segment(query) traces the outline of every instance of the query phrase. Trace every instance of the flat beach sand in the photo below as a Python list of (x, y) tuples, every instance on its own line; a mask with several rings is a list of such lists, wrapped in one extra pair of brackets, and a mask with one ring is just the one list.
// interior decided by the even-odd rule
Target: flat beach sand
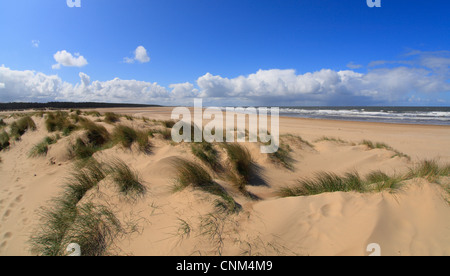
[[(207, 168), (214, 179), (242, 207), (238, 213), (226, 215), (216, 213), (213, 202), (218, 198), (201, 190), (189, 187), (177, 192), (173, 191), (176, 173), (172, 162), (177, 156), (203, 164), (193, 155), (189, 143), (174, 144), (156, 136), (150, 139), (153, 146), (149, 154), (142, 153), (134, 147), (127, 149), (117, 146), (94, 153), (94, 157), (101, 162), (119, 158), (139, 173), (147, 189), (146, 195), (131, 203), (118, 196), (108, 177), (86, 194), (80, 202), (93, 202), (110, 207), (127, 230), (115, 238), (110, 254), (129, 255), (299, 255), (368, 255), (367, 246), (373, 243), (379, 244), (382, 255), (450, 255), (450, 206), (447, 200), (450, 177), (444, 176), (435, 181), (419, 177), (405, 180), (400, 189), (365, 192), (336, 192), (305, 196), (281, 197), (279, 192), (282, 187), (295, 187), (300, 179), (314, 178), (318, 172), (330, 172), (341, 175), (351, 171), (363, 176), (374, 171), (381, 171), (389, 175), (404, 175), (421, 160), (434, 160), (441, 165), (450, 164), (450, 126), (410, 125), (308, 119), (280, 117), (280, 131), (282, 139), (289, 147), (292, 167), (288, 169), (271, 161), (270, 157), (260, 153), (258, 144), (245, 143), (258, 169), (260, 181), (245, 188), (253, 197), (245, 196), (225, 178)], [(82, 135), (79, 130), (49, 146), (47, 156), (29, 157), (30, 150), (49, 134), (45, 126), (45, 119), (32, 116), (38, 130), (25, 132), (20, 141), (13, 142), (9, 148), (0, 152), (0, 255), (32, 255), (29, 240), (39, 225), (39, 208), (50, 205), (51, 199), (61, 194), (73, 169), (74, 161), (70, 159), (67, 150), (76, 135)], [(114, 109), (99, 109), (100, 113), (113, 112), (135, 116), (134, 121), (121, 118), (119, 123), (139, 129), (148, 129), (161, 126), (156, 122), (144, 122), (141, 118), (164, 120), (170, 119), (171, 107), (158, 108)], [(384, 143), (391, 148), (372, 148), (360, 143), (364, 140)], [(227, 163), (225, 150), (216, 147), (223, 164)], [(115, 125), (99, 121), (111, 134)], [(12, 123), (14, 118), (6, 118), (5, 123)], [(98, 119), (87, 115), (90, 120)], [(303, 141), (292, 137), (301, 137)]]

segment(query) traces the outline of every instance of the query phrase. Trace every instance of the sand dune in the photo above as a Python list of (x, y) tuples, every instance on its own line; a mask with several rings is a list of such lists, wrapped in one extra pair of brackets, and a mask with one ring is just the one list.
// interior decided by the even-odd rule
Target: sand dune
[[(438, 126), (404, 125), (281, 118), (280, 123), (281, 134), (299, 135), (311, 145), (287, 137), (285, 141), (291, 148), (292, 166), (290, 170), (272, 162), (268, 156), (260, 153), (258, 145), (245, 143), (259, 169), (261, 181), (247, 186), (247, 190), (260, 199), (254, 200), (240, 192), (223, 176), (205, 167), (215, 180), (242, 208), (238, 214), (224, 215), (216, 212), (213, 204), (217, 196), (189, 187), (173, 193), (175, 172), (173, 161), (180, 157), (202, 164), (191, 152), (190, 145), (169, 143), (157, 135), (150, 139), (153, 146), (150, 154), (141, 153), (135, 144), (129, 149), (116, 146), (95, 153), (93, 157), (104, 164), (115, 158), (121, 159), (131, 168), (138, 172), (148, 190), (144, 197), (130, 201), (119, 195), (116, 187), (107, 176), (98, 184), (98, 188), (89, 190), (78, 204), (91, 202), (111, 208), (126, 230), (116, 237), (110, 254), (138, 255), (368, 255), (367, 245), (374, 242), (380, 245), (382, 255), (450, 255), (450, 208), (444, 198), (448, 196), (443, 187), (450, 183), (448, 177), (440, 178), (438, 184), (419, 178), (407, 180), (400, 190), (364, 193), (348, 192), (325, 193), (317, 195), (280, 198), (276, 191), (283, 187), (296, 185), (298, 179), (312, 177), (320, 170), (340, 174), (356, 170), (362, 176), (378, 169), (390, 175), (407, 173), (409, 167), (423, 159), (435, 159), (444, 164), (450, 162), (450, 127)], [(39, 224), (38, 208), (49, 205), (49, 200), (61, 194), (74, 164), (67, 148), (79, 137), (83, 137), (83, 130), (77, 130), (68, 137), (62, 137), (56, 144), (50, 145), (46, 156), (32, 158), (28, 156), (32, 147), (48, 136), (44, 118), (32, 117), (37, 126), (37, 131), (27, 131), (19, 141), (13, 142), (9, 149), (0, 152), (0, 255), (31, 255), (29, 239)], [(112, 109), (108, 111), (153, 119), (168, 119), (170, 108), (152, 108), (148, 109)], [(132, 126), (137, 129), (162, 128), (159, 123), (137, 119), (131, 121), (121, 118), (120, 124)], [(386, 144), (412, 158), (402, 157), (387, 149), (370, 149), (359, 143), (365, 139)], [(223, 148), (217, 147), (222, 165), (228, 161)], [(115, 125), (100, 122), (111, 134)], [(338, 138), (343, 141), (318, 140), (324, 136)], [(15, 119), (9, 118), (4, 121), (10, 124)], [(98, 118), (85, 116), (93, 121)]]

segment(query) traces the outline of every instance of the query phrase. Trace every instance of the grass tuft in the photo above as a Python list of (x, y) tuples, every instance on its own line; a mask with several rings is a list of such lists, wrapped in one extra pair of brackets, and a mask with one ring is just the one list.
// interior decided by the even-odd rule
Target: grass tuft
[(198, 158), (205, 164), (212, 168), (215, 172), (221, 169), (221, 166), (219, 162), (218, 153), (217, 151), (211, 143), (204, 142), (202, 143), (193, 143), (191, 146), (191, 150), (194, 155)]
[(409, 179), (414, 178), (424, 178), (431, 182), (436, 182), (437, 178), (445, 176), (450, 176), (450, 164), (440, 166), (436, 160), (423, 160), (411, 168), (410, 169), (406, 177)]
[(250, 153), (247, 148), (237, 143), (225, 143), (224, 146), (229, 158), (231, 165), (232, 172), (230, 172), (230, 179), (237, 188), (242, 191), (244, 190), (254, 172), (254, 167), (253, 160)]
[(128, 148), (130, 148), (133, 143), (137, 140), (137, 131), (132, 128), (127, 126), (121, 125), (119, 125), (114, 128), (112, 136), (115, 143), (120, 143), (123, 147)]
[(81, 123), (81, 127), (86, 130), (86, 135), (88, 143), (92, 145), (94, 147), (99, 147), (105, 144), (110, 141), (110, 135), (106, 128), (100, 125), (88, 120), (85, 121)]
[(75, 124), (82, 122), (87, 122), (85, 121), (89, 120), (84, 117), (80, 116), (81, 115), (74, 113), (76, 114), (71, 114), (70, 117), (70, 119), (74, 121)]
[(149, 140), (149, 134), (145, 131), (136, 131), (137, 136), (136, 141), (139, 147), (139, 150), (144, 153), (149, 154), (150, 152), (151, 154), (152, 144)]
[(215, 206), (217, 211), (228, 213), (237, 213), (241, 208), (239, 204), (235, 202), (233, 198), (218, 184), (214, 182), (210, 174), (200, 165), (194, 162), (179, 158), (173, 160), (173, 164), (176, 170), (176, 176), (175, 178), (176, 184), (173, 190), (175, 192), (183, 189), (189, 186), (200, 189), (206, 192), (219, 197), (215, 202)]
[(167, 128), (171, 128), (170, 129), (175, 125), (175, 121), (169, 120), (164, 120), (166, 121), (161, 121), (161, 125), (162, 125)]
[(116, 114), (111, 112), (107, 112), (106, 114), (105, 112), (105, 122), (111, 124), (115, 123), (119, 121), (120, 121), (120, 116)]
[(64, 254), (65, 246), (66, 234), (68, 230), (73, 224), (77, 215), (77, 210), (76, 203), (62, 196), (58, 198), (53, 199), (51, 207), (43, 207), (38, 210), (38, 215), (40, 218), (40, 224), (30, 238), (31, 252), (34, 254), (41, 256), (63, 256)]
[(101, 117), (101, 116), (100, 112), (96, 111), (88, 111), (83, 113), (85, 114), (83, 115), (97, 117)]
[(203, 167), (198, 164), (194, 162), (179, 158), (178, 158), (173, 161), (173, 164), (176, 170), (176, 179), (177, 185), (174, 190), (179, 190), (183, 189), (188, 186), (192, 186), (197, 188), (210, 187), (213, 181), (210, 175)]
[(106, 176), (106, 171), (104, 167), (100, 163), (94, 159), (89, 159), (84, 165), (83, 169), (77, 169), (73, 172), (66, 189), (66, 196), (77, 202), (80, 201), (89, 190), (97, 186)]
[(392, 157), (392, 158), (397, 157), (405, 158), (409, 160), (411, 160), (410, 156), (407, 155), (393, 148), (385, 143), (377, 142), (375, 143), (371, 141), (367, 140), (364, 140), (359, 144), (367, 146), (370, 149), (383, 149), (394, 152), (394, 154)]
[(58, 111), (53, 113), (48, 113), (47, 116), (45, 123), (48, 132), (62, 131), (64, 136), (68, 136), (73, 131), (77, 129), (76, 125), (72, 123), (69, 119), (68, 114), (67, 112)]
[(77, 215), (66, 236), (70, 237), (70, 242), (74, 242), (80, 245), (82, 256), (102, 256), (109, 255), (108, 251), (113, 244), (115, 238), (119, 233), (123, 231), (121, 224), (111, 210), (104, 206), (96, 206), (90, 202), (79, 207)]
[(57, 136), (53, 137), (49, 137), (49, 136), (45, 138), (44, 137), (43, 141), (34, 146), (29, 153), (29, 157), (33, 157), (44, 156), (47, 154), (48, 150), (48, 146), (56, 143), (58, 139), (58, 137)]
[(105, 148), (111, 146), (111, 136), (108, 131), (104, 127), (89, 120), (87, 120), (81, 123), (81, 127), (85, 130), (85, 136), (76, 140), (75, 144), (73, 144), (69, 150), (71, 152), (71, 156), (78, 159), (83, 159), (91, 157), (94, 153)]
[(282, 143), (281, 142), (277, 151), (269, 154), (269, 157), (272, 162), (276, 164), (280, 164), (281, 165), (287, 169), (291, 170), (295, 169), (294, 168), (293, 164), (292, 166), (293, 160), (291, 156), (291, 152), (292, 150), (289, 145)]
[(14, 122), (10, 125), (10, 136), (14, 138), (15, 140), (19, 140), (22, 135), (28, 130), (32, 130), (33, 131), (37, 129), (37, 128), (35, 123), (30, 116), (26, 116)]
[(315, 142), (319, 142), (324, 141), (333, 142), (343, 144), (347, 144), (348, 142), (340, 138), (330, 137), (324, 136), (316, 140), (315, 141)]
[[(439, 183), (440, 177), (450, 177), (450, 164), (440, 165), (436, 160), (424, 160), (409, 169), (408, 173), (400, 176), (398, 175), (391, 176), (381, 171), (374, 171), (366, 175), (364, 179), (360, 177), (358, 173), (354, 172), (345, 174), (343, 177), (336, 174), (323, 172), (319, 173), (313, 178), (299, 180), (298, 186), (292, 187), (287, 187), (281, 188), (278, 192), (279, 196), (284, 197), (307, 196), (330, 192), (336, 192), (340, 191), (345, 192), (351, 191), (360, 192), (380, 192), (386, 190), (393, 192), (399, 189), (404, 181), (416, 178), (423, 178), (433, 183)], [(444, 189), (447, 188), (443, 184)]]
[(304, 144), (311, 148), (315, 148), (313, 147), (315, 146), (308, 141), (304, 139), (300, 136), (291, 134), (284, 134), (279, 137), (284, 140), (285, 140), (289, 143), (297, 144), (301, 145)]
[(167, 140), (172, 140), (172, 138), (171, 129), (166, 128), (164, 129), (160, 129), (152, 130), (150, 134), (152, 136), (154, 136), (155, 133), (157, 133), (161, 135), (162, 139)]
[(125, 148), (130, 148), (134, 142), (137, 142), (140, 150), (146, 153), (150, 153), (152, 145), (149, 140), (149, 135), (144, 131), (138, 131), (130, 127), (122, 125), (117, 125), (112, 133), (114, 143), (121, 144)]
[(67, 254), (66, 247), (71, 243), (76, 243), (80, 245), (83, 256), (98, 256), (107, 255), (115, 237), (122, 231), (120, 223), (111, 211), (107, 208), (103, 206), (96, 206), (91, 203), (84, 204), (80, 206), (77, 205), (86, 193), (104, 179), (106, 175), (103, 167), (96, 160), (91, 160), (85, 164), (84, 168), (74, 171), (70, 180), (62, 195), (52, 200), (50, 207), (43, 207), (38, 212), (40, 219), (40, 225), (32, 235), (30, 239), (31, 248), (33, 254), (44, 256), (63, 256)]
[(348, 173), (344, 176), (338, 176), (337, 174), (324, 172), (320, 172), (312, 179), (303, 179), (298, 181), (299, 185), (293, 188), (282, 188), (279, 192), (280, 197), (304, 196), (317, 195), (317, 194), (342, 191), (343, 192), (355, 191), (358, 192), (365, 192), (365, 184), (359, 174), (355, 172)]
[(0, 151), (9, 147), (10, 145), (10, 137), (6, 131), (2, 130), (0, 133)]
[(368, 140), (364, 140), (359, 144), (367, 146), (369, 149), (375, 149), (375, 146), (373, 142)]
[(132, 199), (136, 199), (138, 197), (143, 196), (146, 192), (146, 187), (142, 183), (142, 181), (138, 173), (130, 168), (128, 165), (121, 160), (117, 159), (112, 162), (109, 166), (108, 170), (112, 177), (114, 182), (117, 186), (121, 194), (126, 196)]
[(85, 142), (80, 138), (78, 138), (75, 143), (76, 144), (71, 145), (69, 151), (72, 158), (80, 159), (84, 159), (92, 157), (92, 156), (96, 151), (94, 148)]
[(374, 185), (376, 191), (379, 192), (386, 190), (394, 191), (400, 188), (401, 187), (400, 183), (404, 180), (402, 177), (396, 176), (390, 176), (380, 171), (374, 171), (366, 175), (366, 180), (369, 186), (370, 185)]

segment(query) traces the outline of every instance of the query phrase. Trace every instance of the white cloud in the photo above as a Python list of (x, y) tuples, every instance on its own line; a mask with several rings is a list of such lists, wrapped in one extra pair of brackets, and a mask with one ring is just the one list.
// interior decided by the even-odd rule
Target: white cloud
[(78, 53), (76, 53), (73, 55), (65, 50), (61, 50), (63, 51), (58, 51), (55, 55), (54, 53), (54, 58), (57, 63), (51, 67), (54, 69), (60, 69), (62, 65), (63, 66), (68, 67), (82, 67), (87, 65), (88, 63), (86, 59)]
[(438, 94), (450, 92), (450, 74), (442, 69), (445, 60), (434, 61), (438, 69), (430, 68), (400, 66), (402, 67), (374, 69), (365, 74), (358, 73), (350, 70), (340, 71), (325, 69), (312, 73), (296, 74), (295, 70), (260, 70), (253, 74), (230, 79), (208, 73), (198, 79), (197, 83), (200, 89), (200, 96), (206, 98), (244, 98), (255, 104), (309, 105), (361, 105), (382, 103), (387, 104), (397, 104), (406, 102), (411, 93), (428, 95), (432, 93)]
[(131, 64), (137, 61), (141, 63), (148, 63), (150, 60), (150, 58), (148, 54), (146, 49), (142, 46), (138, 46), (136, 50), (134, 52), (134, 56), (133, 58), (125, 57), (123, 62)]
[(160, 86), (156, 83), (151, 83), (142, 81), (130, 80), (122, 80), (118, 78), (108, 81), (103, 82), (99, 81), (90, 82), (90, 77), (83, 73), (79, 73), (81, 82), (70, 89), (62, 91), (60, 97), (61, 99), (73, 101), (96, 101), (109, 102), (148, 103), (152, 103), (156, 100), (167, 99), (170, 97), (169, 92), (166, 88)]
[(198, 94), (198, 89), (195, 89), (193, 84), (186, 82), (187, 83), (172, 84), (168, 87), (172, 89), (172, 97), (177, 98), (193, 98), (197, 96)]
[(86, 73), (79, 73), (80, 81), (75, 85), (65, 82), (55, 75), (51, 76), (32, 71), (15, 71), (5, 67), (0, 67), (0, 86), (4, 85), (0, 92), (0, 101), (90, 101), (167, 104), (173, 105), (188, 104), (194, 97), (202, 97), (208, 105), (341, 105), (363, 105), (384, 104), (389, 105), (404, 104), (416, 99), (432, 104), (450, 99), (450, 57), (428, 54), (418, 54), (406, 65), (389, 63), (387, 67), (377, 67), (363, 74), (350, 70), (338, 71), (327, 69), (300, 74), (291, 69), (260, 70), (250, 75), (228, 78), (208, 73), (198, 78), (195, 84), (190, 82), (171, 84), (164, 88), (156, 83), (133, 80), (124, 80), (117, 78), (107, 81), (93, 81)]
[(84, 73), (80, 72), (79, 75), (79, 76), (81, 80), (81, 85), (84, 87), (88, 87), (90, 85), (91, 81), (90, 77)]
[(135, 62), (134, 58), (131, 58), (125, 57), (124, 60), (125, 63), (132, 64)]
[(31, 43), (34, 48), (38, 48), (40, 44), (40, 41), (38, 40), (32, 40), (32, 42)]
[(135, 51), (135, 59), (140, 62), (142, 63), (146, 63), (150, 61), (150, 57), (148, 55), (147, 51), (143, 46), (139, 46)]
[(5, 84), (0, 82), (0, 89), (4, 89), (5, 88)]
[(28, 70), (24, 71), (18, 71), (2, 66), (0, 69), (0, 83), (5, 84), (5, 88), (0, 90), (0, 101), (36, 101), (40, 102), (53, 101), (74, 101), (78, 102), (87, 101), (112, 102), (143, 103), (169, 103), (177, 99), (172, 98), (171, 91), (155, 83), (132, 80), (122, 80), (118, 78), (108, 81), (103, 82), (99, 81), (91, 81), (90, 77), (84, 73), (79, 73), (80, 82), (74, 85), (63, 81), (61, 78), (55, 75), (50, 76), (42, 73)]
[(70, 88), (70, 84), (64, 83), (57, 75), (49, 76), (42, 73), (27, 70), (25, 71), (20, 71), (12, 70), (1, 65), (0, 70), (0, 82), (4, 84), (4, 88), (0, 90), (0, 101), (51, 101), (57, 98), (62, 90)]

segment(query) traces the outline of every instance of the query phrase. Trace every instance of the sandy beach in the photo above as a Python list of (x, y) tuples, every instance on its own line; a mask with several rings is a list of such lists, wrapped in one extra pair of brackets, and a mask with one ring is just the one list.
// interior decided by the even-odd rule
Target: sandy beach
[[(301, 179), (313, 179), (320, 171), (340, 175), (354, 171), (363, 178), (371, 172), (380, 171), (389, 176), (404, 176), (424, 160), (431, 160), (443, 167), (450, 163), (450, 126), (411, 125), (307, 119), (280, 117), (281, 143), (288, 145), (289, 167), (276, 162), (267, 155), (260, 152), (258, 143), (244, 143), (257, 169), (257, 180), (250, 178), (244, 190), (239, 190), (223, 172), (214, 170), (194, 155), (188, 142), (177, 144), (163, 138), (159, 132), (149, 136), (150, 152), (142, 152), (134, 142), (128, 149), (118, 144), (93, 153), (93, 158), (103, 165), (117, 158), (137, 172), (146, 190), (145, 194), (135, 200), (127, 200), (118, 193), (111, 176), (103, 179), (80, 199), (77, 206), (90, 203), (108, 207), (121, 223), (123, 229), (108, 246), (108, 254), (129, 255), (283, 255), (370, 255), (366, 247), (374, 242), (380, 246), (382, 255), (450, 255), (450, 206), (448, 202), (450, 179), (449, 174), (436, 177), (402, 177), (401, 187), (366, 191), (341, 191), (285, 197), (279, 194), (282, 188), (298, 186)], [(61, 135), (57, 142), (49, 145), (45, 155), (30, 157), (30, 151), (45, 138), (60, 132), (49, 133), (46, 127), (46, 115), (31, 117), (36, 125), (36, 130), (27, 130), (18, 141), (11, 141), (11, 145), (0, 153), (0, 255), (40, 255), (32, 251), (30, 238), (38, 232), (42, 217), (38, 211), (42, 207), (51, 206), (51, 199), (62, 195), (76, 162), (68, 150), (86, 131), (82, 128), (76, 129), (67, 136)], [(241, 208), (232, 214), (218, 212), (215, 204), (220, 198), (197, 187), (190, 186), (174, 191), (177, 180), (177, 171), (173, 161), (179, 158), (193, 161), (210, 174), (213, 180)], [(103, 116), (98, 117), (82, 112), (81, 116), (105, 128), (109, 133), (113, 133), (117, 125), (125, 125), (141, 131), (157, 130), (162, 133), (165, 128), (159, 120), (170, 120), (171, 107), (158, 108), (114, 109), (97, 109), (99, 113), (112, 112), (133, 117), (121, 117), (118, 122), (106, 123)], [(229, 160), (226, 149), (214, 144), (219, 161), (227, 172)], [(11, 124), (20, 118), (11, 118), (8, 113), (2, 112), (6, 124)], [(371, 147), (364, 140), (387, 145)]]

